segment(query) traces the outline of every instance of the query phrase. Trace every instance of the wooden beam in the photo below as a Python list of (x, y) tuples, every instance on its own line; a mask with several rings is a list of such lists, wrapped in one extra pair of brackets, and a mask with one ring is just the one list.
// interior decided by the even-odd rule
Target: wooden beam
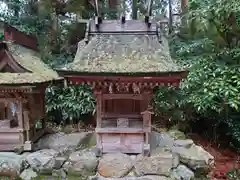
[(105, 100), (120, 99), (126, 99), (139, 100), (143, 100), (143, 98), (142, 94), (103, 94), (103, 99)]
[(8, 134), (12, 133), (16, 133), (23, 132), (23, 129), (21, 128), (0, 128), (0, 133), (8, 133), (6, 134), (10, 133)]
[(67, 77), (70, 81), (75, 82), (84, 82), (91, 81), (89, 82), (97, 81), (95, 82), (104, 81), (108, 81), (113, 82), (111, 81), (118, 82), (125, 82), (123, 81), (132, 82), (167, 82), (180, 81), (183, 77), (180, 75), (165, 76), (153, 77), (148, 77), (140, 76), (142, 77), (137, 77), (131, 76), (133, 77), (121, 76), (79, 76), (75, 75), (77, 76), (64, 76)]
[(2, 71), (2, 69), (6, 66), (7, 62), (3, 59), (2, 61), (1, 59), (0, 66), (0, 71)]
[(144, 129), (140, 128), (97, 128), (94, 130), (98, 133), (115, 133), (120, 134), (124, 133), (122, 134), (127, 133), (127, 134), (130, 133), (134, 134), (137, 133), (145, 133)]
[(127, 118), (125, 117), (132, 119), (140, 119), (142, 116), (139, 114), (122, 114), (116, 113), (118, 114), (110, 113), (103, 113), (102, 116), (102, 118), (117, 118), (115, 117), (120, 118)]
[(32, 90), (33, 87), (25, 86), (27, 87), (22, 86), (14, 87), (0, 85), (0, 92), (5, 93), (21, 92), (32, 92), (33, 88)]
[(19, 101), (15, 98), (0, 98), (0, 102), (6, 103), (11, 102), (15, 102)]

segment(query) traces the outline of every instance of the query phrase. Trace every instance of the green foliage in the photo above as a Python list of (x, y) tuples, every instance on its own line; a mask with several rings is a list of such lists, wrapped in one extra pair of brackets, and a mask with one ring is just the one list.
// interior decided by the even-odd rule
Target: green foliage
[(227, 175), (229, 179), (230, 180), (239, 180), (240, 178), (240, 170), (238, 169), (235, 169), (231, 170), (231, 171), (227, 173)]
[(232, 114), (239, 112), (240, 102), (240, 59), (239, 55), (240, 43), (240, 28), (239, 23), (240, 5), (240, 1), (235, 0), (230, 2), (227, 0), (209, 1), (191, 0), (189, 6), (188, 13), (184, 16), (186, 16), (187, 21), (181, 29), (180, 34), (174, 35), (170, 42), (171, 51), (173, 56), (177, 61), (188, 69), (189, 73), (186, 79), (181, 85), (181, 88), (185, 95), (185, 97), (181, 103), (193, 106), (198, 114), (198, 118), (202, 116), (209, 121), (208, 131), (214, 132), (220, 126), (225, 125), (224, 133), (226, 133), (232, 137), (232, 144), (235, 144), (235, 148), (240, 147), (240, 125), (239, 127), (240, 118), (232, 118)]
[(229, 134), (232, 138), (232, 141), (230, 143), (231, 146), (239, 151), (240, 151), (240, 119), (239, 121), (240, 117), (240, 112), (232, 114), (228, 120), (226, 122), (225, 120), (226, 126), (224, 127), (227, 127), (226, 132), (228, 136)]
[(188, 92), (187, 102), (193, 104), (198, 111), (205, 112), (209, 110), (213, 110), (220, 113), (225, 110), (223, 108), (229, 107), (233, 108), (237, 111), (239, 107), (240, 103), (240, 95), (239, 91), (240, 87), (240, 69), (235, 66), (231, 67), (223, 63), (219, 63), (213, 59), (199, 59), (191, 68), (187, 80), (183, 84), (183, 89)]
[(4, 39), (4, 33), (1, 33), (0, 31), (0, 41), (3, 41)]
[(162, 86), (157, 89), (156, 90), (153, 99), (153, 105), (155, 114), (160, 116), (160, 115), (164, 113), (166, 117), (167, 117), (169, 121), (177, 121), (183, 119), (184, 119), (182, 110), (180, 108), (182, 97), (182, 92), (180, 89), (173, 87), (166, 87)]
[(55, 111), (60, 111), (64, 120), (69, 119), (75, 119), (80, 120), (81, 116), (92, 113), (94, 114), (95, 112), (95, 100), (93, 96), (93, 94), (89, 86), (82, 86), (78, 85), (80, 86), (71, 86), (63, 88), (55, 87), (49, 87), (46, 92), (46, 108), (48, 113)]
[(189, 120), (192, 120), (194, 113), (192, 106), (185, 102), (186, 100), (186, 92), (179, 88), (171, 86), (167, 87), (165, 86), (161, 86), (156, 89), (153, 97), (152, 102), (154, 110), (155, 115), (156, 115), (161, 118), (161, 123), (165, 123), (163, 125), (167, 128), (174, 128), (178, 129), (182, 131), (188, 131), (189, 129), (189, 123), (188, 125)]
[(48, 19), (38, 16), (38, 15), (37, 1), (23, 0), (16, 0), (18, 1), (12, 0), (8, 0), (10, 1), (5, 1), (7, 8), (0, 11), (0, 15), (3, 21), (23, 32), (27, 34), (34, 34), (45, 33), (47, 29), (45, 29)]

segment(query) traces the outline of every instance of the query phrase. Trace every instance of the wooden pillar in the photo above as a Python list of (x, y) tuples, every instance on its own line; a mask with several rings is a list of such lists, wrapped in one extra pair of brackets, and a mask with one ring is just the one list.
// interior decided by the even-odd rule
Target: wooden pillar
[(143, 127), (145, 132), (151, 132), (151, 118), (152, 114), (154, 113), (148, 110), (145, 111), (141, 113), (143, 120)]
[(151, 155), (150, 154), (150, 149), (149, 138), (149, 134), (151, 131), (151, 117), (153, 113), (151, 111), (147, 110), (141, 113), (143, 118), (143, 126), (145, 134), (145, 140), (143, 150), (143, 154), (147, 156)]
[(23, 107), (22, 100), (21, 99), (17, 101), (17, 114), (18, 124), (19, 128), (24, 129), (23, 114)]
[(144, 108), (143, 110), (147, 110), (148, 108), (151, 104), (151, 99), (152, 93), (149, 91), (144, 91), (143, 94), (143, 102), (144, 106), (143, 104)]
[(151, 117), (153, 113), (154, 112), (151, 112), (149, 108), (152, 106), (150, 106), (151, 104), (151, 98), (152, 94), (151, 91), (144, 91), (143, 94), (143, 100), (144, 110), (141, 114), (143, 119), (143, 126), (145, 134), (145, 140), (143, 149), (143, 153), (144, 155), (149, 156), (150, 154), (150, 149), (149, 138), (149, 134), (151, 131)]
[(4, 103), (4, 119), (8, 119), (8, 101), (5, 100)]
[[(96, 103), (96, 119), (97, 123), (96, 121), (97, 127), (95, 128), (101, 128), (102, 122), (102, 92), (100, 91), (95, 91)], [(100, 134), (96, 133), (97, 147), (99, 150), (101, 155), (102, 149), (102, 145), (101, 138)]]
[(41, 92), (40, 97), (41, 95), (41, 99), (42, 111), (42, 118), (43, 116), (42, 123), (42, 129), (45, 129), (46, 127), (46, 116), (45, 112), (46, 114), (45, 103), (45, 89), (42, 89)]
[(28, 110), (24, 110), (23, 113), (24, 121), (24, 125), (26, 132), (26, 141), (30, 141), (30, 137), (29, 133), (30, 129), (30, 124), (29, 111)]
[(102, 120), (102, 92), (98, 92), (100, 91), (96, 92), (95, 91), (96, 101), (96, 114), (97, 128), (101, 128)]
[(24, 122), (23, 126), (25, 131), (26, 131), (26, 136), (25, 134), (26, 138), (25, 136), (25, 141), (30, 141), (30, 133), (29, 135), (30, 131), (30, 128), (31, 124), (30, 119), (31, 121), (29, 113), (28, 101), (26, 101), (26, 103), (25, 101), (23, 105), (22, 103), (23, 108), (22, 106), (23, 116), (23, 124)]

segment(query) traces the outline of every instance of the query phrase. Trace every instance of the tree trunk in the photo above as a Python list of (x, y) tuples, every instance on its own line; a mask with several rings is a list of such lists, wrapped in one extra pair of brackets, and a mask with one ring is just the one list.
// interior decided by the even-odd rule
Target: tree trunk
[(137, 10), (138, 12), (137, 5), (137, 0), (132, 0), (132, 19), (135, 19), (133, 20), (137, 19)]
[(173, 29), (173, 21), (172, 8), (172, 0), (168, 0), (169, 8), (169, 34), (172, 33)]
[[(183, 16), (186, 12), (186, 11), (188, 4), (188, 0), (181, 0), (181, 16)], [(181, 24), (184, 26), (186, 23), (186, 18), (182, 17), (181, 20)]]

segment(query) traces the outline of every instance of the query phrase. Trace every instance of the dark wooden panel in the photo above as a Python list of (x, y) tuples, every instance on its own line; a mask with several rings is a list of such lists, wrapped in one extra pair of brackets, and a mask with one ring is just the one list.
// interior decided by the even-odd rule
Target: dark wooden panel
[[(104, 112), (103, 116), (105, 116), (107, 114), (111, 116), (107, 118), (112, 118), (114, 117), (110, 115), (114, 115), (121, 114), (124, 115), (133, 115), (134, 117), (130, 116), (128, 117), (130, 118), (134, 118), (137, 114), (141, 115), (140, 114), (141, 110), (140, 107), (140, 103), (141, 101), (129, 99), (117, 99), (112, 100), (105, 100), (105, 106), (103, 112)], [(135, 118), (139, 118), (139, 116), (138, 117)], [(129, 116), (125, 116), (127, 117)]]

